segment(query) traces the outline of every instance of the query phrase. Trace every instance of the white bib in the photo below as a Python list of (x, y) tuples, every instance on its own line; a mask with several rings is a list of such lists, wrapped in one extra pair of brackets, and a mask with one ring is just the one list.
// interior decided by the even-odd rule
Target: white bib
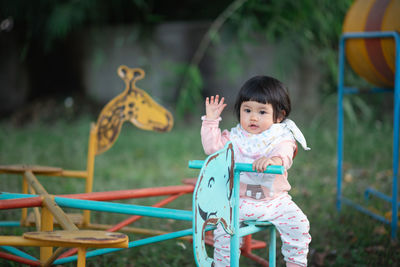
[[(253, 163), (254, 161), (262, 156), (267, 156), (275, 147), (277, 145), (284, 141), (293, 141), (297, 140), (305, 150), (310, 150), (303, 135), (294, 122), (288, 119), (287, 119), (279, 123), (275, 123), (267, 130), (259, 134), (251, 134), (244, 130), (240, 124), (230, 130), (230, 139), (234, 145), (235, 161), (243, 163)], [(260, 184), (270, 189), (272, 194), (272, 184), (276, 175), (257, 173), (242, 173), (240, 179), (242, 183), (251, 184)]]

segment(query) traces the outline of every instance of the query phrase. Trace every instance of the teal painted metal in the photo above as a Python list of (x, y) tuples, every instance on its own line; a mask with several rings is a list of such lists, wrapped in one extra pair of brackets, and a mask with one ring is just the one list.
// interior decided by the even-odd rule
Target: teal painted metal
[(10, 246), (0, 246), (2, 249), (17, 256), (27, 259), (35, 261), (38, 261), (38, 259), (14, 247)]
[(209, 267), (213, 266), (213, 260), (207, 256), (204, 240), (204, 228), (208, 225), (216, 225), (220, 222), (228, 234), (233, 234), (233, 230), (232, 226), (234, 219), (232, 203), (233, 175), (233, 166), (234, 162), (232, 145), (228, 144), (224, 149), (217, 152), (207, 158), (203, 168), (201, 169), (193, 195), (193, 247), (195, 260), (198, 266)]
[[(256, 172), (253, 169), (251, 164), (239, 163), (235, 163), (235, 171), (240, 172)], [(266, 171), (264, 171), (264, 173), (275, 174), (283, 174), (285, 170), (283, 166), (275, 165), (271, 165), (267, 167)]]
[(275, 267), (276, 265), (276, 228), (274, 227), (270, 227), (270, 234), (269, 251), (269, 266), (271, 267)]
[(25, 198), (38, 197), (38, 195), (25, 194), (17, 193), (1, 192), (0, 195), (0, 200), (15, 199)]
[(21, 226), (21, 225), (20, 221), (1, 221), (0, 223), (0, 227), (17, 227)]
[[(191, 221), (192, 219), (192, 213), (191, 211), (172, 209), (143, 206), (127, 204), (106, 202), (104, 201), (97, 201), (76, 199), (60, 197), (54, 197), (55, 201), (59, 206), (64, 207), (80, 209), (85, 209), (95, 211), (118, 213), (125, 214), (147, 216), (152, 217), (173, 219)], [(35, 195), (23, 194), (2, 194), (8, 199), (17, 199), (22, 198), (35, 197)]]
[(96, 201), (86, 200), (74, 199), (59, 197), (54, 197), (55, 201), (59, 206), (64, 207), (74, 208), (81, 209), (85, 209), (95, 211), (109, 212), (125, 214), (147, 216), (152, 217), (172, 219), (181, 220), (192, 221), (192, 212), (190, 211), (162, 208), (151, 207), (135, 205), (118, 203), (114, 203), (101, 201)]
[[(269, 165), (264, 173), (277, 174), (283, 174), (285, 170), (283, 166), (275, 165), (271, 165), (270, 167)], [(251, 164), (243, 163), (235, 163), (235, 171), (248, 172), (254, 172), (254, 170), (252, 170), (252, 166)], [(189, 161), (189, 168), (200, 169), (201, 169), (204, 164), (205, 161), (201, 160), (193, 160)]]
[(245, 226), (240, 227), (239, 231), (239, 235), (240, 237), (255, 233), (266, 228), (273, 228), (274, 225), (270, 222), (269, 221), (263, 222), (265, 221), (260, 222), (254, 221), (246, 221), (243, 223), (247, 225)]
[(276, 266), (276, 229), (274, 225), (270, 222), (266, 221), (245, 221), (244, 223), (248, 225), (247, 227), (243, 227), (239, 229), (239, 236), (243, 236), (257, 232), (266, 228), (270, 229), (269, 253), (269, 266)]
[(239, 198), (240, 176), (240, 171), (235, 171), (234, 174), (234, 184), (233, 193), (234, 197), (232, 202), (233, 208), (233, 213), (234, 219), (233, 223), (234, 231), (233, 235), (231, 235), (230, 245), (231, 249), (231, 254), (230, 261), (231, 267), (238, 267), (239, 265), (240, 249), (240, 238), (239, 233), (238, 235), (240, 225), (239, 222)]
[[(231, 235), (231, 259), (230, 266), (235, 267), (239, 266), (239, 251), (240, 253), (239, 241), (240, 237), (246, 235), (254, 233), (267, 228), (271, 229), (269, 250), (269, 260), (270, 266), (275, 266), (276, 232), (275, 227), (269, 222), (248, 222), (248, 226), (244, 228), (239, 228), (239, 194), (240, 172), (244, 171), (249, 172), (254, 172), (251, 164), (237, 163), (235, 165), (232, 143), (228, 142), (223, 149), (211, 155), (204, 161), (189, 161), (189, 167), (194, 168), (201, 168), (198, 180), (193, 195), (193, 246), (195, 259), (197, 266), (206, 267), (212, 266), (214, 260), (208, 257), (205, 249), (203, 229), (207, 225), (216, 225), (221, 222), (226, 232)], [(269, 166), (264, 173), (283, 174), (285, 170), (282, 166)]]

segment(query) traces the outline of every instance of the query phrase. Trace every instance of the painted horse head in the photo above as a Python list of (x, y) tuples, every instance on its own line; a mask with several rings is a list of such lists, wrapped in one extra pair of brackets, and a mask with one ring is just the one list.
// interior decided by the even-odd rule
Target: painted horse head
[(232, 198), (234, 171), (234, 154), (232, 144), (229, 142), (223, 149), (209, 156), (205, 161), (198, 178), (193, 197), (193, 206), (194, 218), (193, 225), (194, 231), (193, 236), (194, 252), (196, 261), (200, 267), (213, 266), (213, 260), (207, 256), (204, 240), (205, 240), (205, 229), (207, 225), (216, 225), (220, 222), (227, 233), (232, 234), (233, 207), (231, 202)]
[(97, 126), (97, 148), (96, 153), (97, 155), (105, 151), (111, 147), (118, 137), (123, 123), (128, 120), (139, 128), (146, 130), (151, 130), (161, 132), (165, 132), (171, 130), (173, 123), (173, 117), (171, 113), (152, 99), (145, 91), (136, 87), (136, 82), (145, 77), (145, 72), (139, 68), (129, 68), (123, 65), (118, 68), (118, 74), (124, 81), (126, 86), (124, 91), (109, 102), (103, 109), (98, 117)]

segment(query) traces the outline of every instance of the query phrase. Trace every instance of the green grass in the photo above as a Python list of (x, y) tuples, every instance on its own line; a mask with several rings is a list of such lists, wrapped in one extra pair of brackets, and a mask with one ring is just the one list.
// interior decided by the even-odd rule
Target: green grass
[[(308, 152), (300, 150), (289, 173), (289, 179), (292, 186), (291, 195), (310, 220), (312, 240), (309, 256), (309, 266), (400, 266), (400, 245), (390, 240), (390, 228), (365, 215), (345, 205), (339, 214), (335, 207), (336, 187), (336, 112), (333, 102), (322, 107), (320, 112), (307, 122), (302, 122), (303, 118), (296, 120), (305, 135), (312, 150)], [(125, 124), (118, 140), (111, 149), (96, 158), (94, 191), (128, 189), (181, 184), (183, 178), (196, 177), (198, 170), (188, 169), (188, 160), (205, 158), (200, 141), (200, 120), (189, 123), (178, 122), (171, 132), (162, 134), (140, 130), (129, 124)], [(87, 145), (90, 122), (94, 120), (93, 116), (86, 115), (74, 120), (58, 120), (54, 123), (33, 123), (20, 127), (14, 127), (10, 121), (0, 122), (0, 164), (35, 164), (61, 167), (65, 169), (84, 170), (86, 165)], [(363, 192), (368, 185), (390, 195), (391, 191), (391, 142), (392, 130), (390, 120), (387, 121), (359, 121), (355, 124), (346, 124), (344, 168), (345, 179), (343, 192), (346, 196), (366, 205), (363, 199)], [(135, 248), (108, 255), (91, 258), (87, 262), (87, 266), (194, 266), (192, 247), (190, 243), (179, 240), (172, 240)], [(39, 180), (51, 194), (84, 192), (84, 185), (82, 180), (38, 176)], [(189, 228), (190, 222), (146, 218), (133, 225), (170, 231)], [(0, 184), (1, 191), (21, 192), (21, 180), (19, 176), (1, 175)], [(127, 216), (93, 213), (92, 221), (103, 223), (115, 223)], [(166, 207), (191, 210), (191, 196), (186, 196)], [(389, 204), (374, 198), (367, 204), (382, 213), (389, 211)], [(2, 210), (0, 214), (0, 220), (18, 220), (20, 214), (19, 210)], [(33, 228), (4, 228), (0, 229), (1, 235), (18, 235)], [(154, 203), (158, 199), (143, 199), (124, 202), (148, 205)], [(284, 266), (280, 250), (280, 239), (277, 243), (278, 266)], [(241, 266), (258, 266), (246, 258), (241, 257)], [(233, 120), (225, 119), (223, 123), (224, 129), (233, 126)], [(0, 266), (17, 266), (19, 265), (0, 259)], [(35, 248), (23, 248), (37, 256), (39, 251)], [(267, 240), (266, 233), (257, 233), (256, 238)], [(135, 240), (143, 237), (130, 234), (130, 239)], [(265, 257), (266, 251), (255, 252)]]

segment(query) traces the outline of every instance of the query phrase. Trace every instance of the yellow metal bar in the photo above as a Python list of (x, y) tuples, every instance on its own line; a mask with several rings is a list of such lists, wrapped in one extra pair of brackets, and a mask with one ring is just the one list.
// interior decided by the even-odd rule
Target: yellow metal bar
[[(40, 214), (39, 209), (38, 207), (34, 207), (33, 209), (34, 211), (35, 223), (37, 231), (39, 231), (41, 228)], [(30, 193), (35, 195), (36, 193), (37, 192), (33, 189), (35, 188), (29, 187), (29, 189)]]
[(59, 176), (69, 178), (82, 178), (86, 179), (88, 175), (87, 171), (83, 171), (67, 170), (63, 170), (61, 174), (53, 175), (54, 176)]
[[(89, 244), (91, 245), (86, 244), (69, 242), (49, 241), (45, 241), (30, 239), (25, 238), (21, 236), (0, 236), (0, 245), (10, 246), (23, 247), (41, 247), (45, 246), (62, 247), (82, 247), (105, 248), (128, 248), (129, 244), (129, 240), (124, 241), (119, 243), (105, 244)], [(49, 259), (52, 254), (50, 254)], [(44, 262), (48, 259), (45, 260)]]
[(80, 267), (85, 267), (86, 263), (86, 248), (82, 247), (81, 247), (79, 248), (78, 249), (78, 255), (77, 266)]
[(43, 204), (50, 210), (54, 217), (64, 230), (79, 230), (78, 228), (72, 221), (63, 211), (55, 202), (53, 198), (48, 195), (45, 195), (43, 200)]
[[(43, 207), (42, 209), (41, 216), (41, 231), (52, 231), (53, 229), (53, 216), (49, 209), (47, 207)], [(50, 245), (45, 247), (41, 246), (40, 249), (40, 260), (43, 262), (47, 261), (51, 256), (53, 251), (53, 249)], [(48, 245), (50, 244), (45, 244)]]
[[(52, 214), (57, 221), (63, 228), (63, 229), (70, 230), (79, 230), (71, 220), (55, 202), (51, 196), (50, 196), (37, 179), (30, 171), (28, 171), (24, 173), (27, 179), (28, 179), (29, 183), (38, 193), (44, 197), (43, 200), (43, 205), (47, 207), (47, 209), (51, 211)], [(42, 224), (44, 223), (42, 218)]]
[[(27, 180), (25, 176), (26, 175), (23, 175), (22, 188), (22, 192), (23, 194), (27, 194), (28, 192), (28, 185)], [(27, 208), (22, 208), (21, 211), (21, 222), (25, 222), (27, 218), (28, 210)]]
[(65, 249), (65, 247), (59, 247), (52, 255), (43, 265), (43, 267), (47, 267), (52, 265), (52, 264), (57, 258)]
[[(87, 171), (83, 170), (62, 170), (62, 168), (60, 172), (39, 172), (40, 175), (43, 176), (50, 176), (54, 177), (55, 176), (65, 178), (81, 178), (86, 179), (87, 175)], [(18, 175), (24, 172), (26, 172), (22, 170), (21, 172), (10, 171), (6, 170), (2, 170), (1, 172), (0, 170), (0, 174), (11, 174)], [(35, 174), (36, 173), (37, 175), (38, 171), (37, 173), (35, 170), (26, 170), (26, 171), (30, 171)]]
[[(93, 123), (92, 122), (91, 126), (89, 138), (88, 150), (87, 165), (87, 174), (85, 190), (86, 193), (91, 193), (93, 189), (94, 164), (95, 160), (97, 142), (97, 138), (96, 134), (97, 130), (97, 126)], [(88, 210), (84, 210), (83, 215), (83, 225), (89, 225), (90, 223), (90, 211)]]
[(38, 194), (42, 195), (46, 195), (48, 194), (46, 190), (44, 188), (36, 178), (31, 171), (26, 171), (24, 174), (24, 178), (25, 176), (27, 180), (30, 186), (31, 186), (35, 189)]

